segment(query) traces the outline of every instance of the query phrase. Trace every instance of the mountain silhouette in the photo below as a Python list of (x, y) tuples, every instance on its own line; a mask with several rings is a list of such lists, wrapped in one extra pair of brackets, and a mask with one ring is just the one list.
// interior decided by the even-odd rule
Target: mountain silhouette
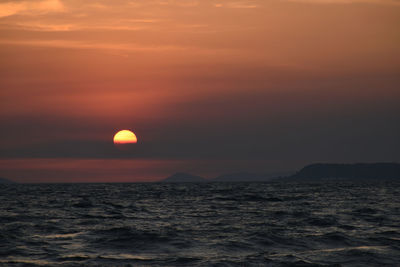
[(202, 177), (186, 173), (177, 173), (162, 180), (159, 182), (170, 182), (174, 183), (187, 182), (245, 182), (264, 181), (268, 181), (277, 177), (286, 176), (294, 172), (285, 172), (265, 174), (259, 174), (247, 172), (238, 172), (236, 173), (232, 173), (221, 175), (215, 178), (211, 179), (206, 179)]
[(173, 175), (168, 177), (161, 181), (161, 182), (170, 183), (174, 183), (191, 182), (207, 182), (207, 180), (206, 179), (202, 177), (189, 174), (185, 173), (177, 173)]
[(346, 164), (326, 164), (318, 163), (306, 166), (299, 171), (295, 174), (285, 178), (292, 180), (317, 180), (336, 179), (359, 180), (368, 180), (375, 179), (385, 180), (400, 179), (400, 164), (396, 163), (368, 163)]
[(396, 163), (367, 163), (345, 164), (334, 164), (316, 163), (304, 167), (299, 171), (292, 175), (289, 175), (294, 172), (263, 174), (259, 174), (248, 172), (240, 172), (221, 175), (212, 179), (206, 179), (202, 177), (186, 173), (177, 173), (160, 181), (163, 182), (170, 183), (193, 182), (238, 182), (271, 181), (311, 181), (342, 180), (389, 180), (400, 179), (400, 164)]

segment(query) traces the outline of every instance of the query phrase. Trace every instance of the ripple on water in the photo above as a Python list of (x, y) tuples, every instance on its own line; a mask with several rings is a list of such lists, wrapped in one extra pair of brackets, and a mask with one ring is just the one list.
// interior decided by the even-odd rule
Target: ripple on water
[(397, 200), (400, 184), (370, 184), (341, 182), (329, 184), (267, 183), (163, 184), (94, 184), (16, 185), (0, 187), (0, 266), (126, 266), (206, 266), (210, 265), (225, 266), (323, 266), (380, 265), (395, 266), (400, 260), (400, 207)]

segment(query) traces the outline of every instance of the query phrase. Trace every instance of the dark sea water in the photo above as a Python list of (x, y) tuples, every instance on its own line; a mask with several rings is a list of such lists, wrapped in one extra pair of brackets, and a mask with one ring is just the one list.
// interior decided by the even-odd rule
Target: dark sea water
[(400, 182), (362, 183), (341, 182), (317, 183), (283, 183), (221, 183), (187, 184), (47, 184), (25, 185), (0, 185), (0, 266), (400, 266)]

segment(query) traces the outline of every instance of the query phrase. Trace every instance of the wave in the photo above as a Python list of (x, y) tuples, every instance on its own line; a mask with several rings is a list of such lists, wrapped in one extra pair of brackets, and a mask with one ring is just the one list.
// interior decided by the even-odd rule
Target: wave
[(400, 184), (368, 183), (312, 184), (276, 183), (239, 183), (181, 184), (175, 185), (159, 184), (13, 185), (12, 190), (6, 187), (0, 187), (0, 266), (192, 266), (349, 266), (353, 265), (394, 266), (400, 261), (400, 216), (397, 203)]
[(93, 242), (101, 247), (105, 247), (110, 246), (123, 248), (129, 246), (129, 248), (141, 248), (150, 247), (155, 244), (159, 245), (160, 244), (165, 243), (171, 240), (172, 234), (158, 232), (156, 231), (150, 231), (138, 230), (134, 228), (128, 227), (116, 227), (103, 230), (96, 230), (90, 234), (95, 237)]

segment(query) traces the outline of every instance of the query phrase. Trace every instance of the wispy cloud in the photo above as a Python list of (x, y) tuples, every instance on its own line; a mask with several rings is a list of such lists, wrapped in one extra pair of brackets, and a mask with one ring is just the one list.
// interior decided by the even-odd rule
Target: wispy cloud
[(5, 24), (2, 26), (0, 28), (8, 28), (21, 29), (30, 31), (53, 32), (59, 32), (78, 31), (85, 30), (120, 31), (132, 31), (143, 30), (148, 27), (137, 25), (85, 25), (76, 23), (74, 24), (71, 23), (67, 24), (57, 24), (49, 22), (48, 23), (37, 21), (28, 21), (26, 22), (18, 22), (11, 25)]
[(389, 5), (400, 5), (400, 1), (396, 0), (284, 0), (282, 1), (295, 2), (307, 3), (322, 4), (346, 4), (361, 3), (365, 3)]
[(8, 2), (0, 3), (0, 17), (5, 17), (14, 15), (19, 14), (45, 14), (51, 12), (61, 12), (65, 10), (63, 3), (59, 0), (43, 0), (41, 1), (32, 1), (12, 2)]
[(28, 22), (26, 23), (15, 23), (15, 25), (12, 25), (14, 28), (32, 31), (55, 31), (59, 32), (70, 31), (79, 30), (82, 28), (75, 24), (53, 24), (47, 23), (49, 24), (38, 22)]
[(213, 5), (216, 7), (222, 7), (231, 8), (244, 9), (248, 9), (257, 8), (258, 7), (257, 2), (258, 1), (227, 1), (223, 2), (220, 2)]
[(131, 43), (133, 44), (125, 43), (127, 44), (120, 43), (116, 44), (110, 43), (84, 42), (82, 41), (60, 40), (25, 40), (21, 41), (15, 40), (0, 40), (0, 45), (12, 45), (31, 46), (46, 47), (61, 48), (84, 49), (94, 49), (109, 50), (132, 51), (155, 51), (178, 50), (184, 50), (190, 47), (176, 46), (171, 45), (149, 46), (145, 46)]

